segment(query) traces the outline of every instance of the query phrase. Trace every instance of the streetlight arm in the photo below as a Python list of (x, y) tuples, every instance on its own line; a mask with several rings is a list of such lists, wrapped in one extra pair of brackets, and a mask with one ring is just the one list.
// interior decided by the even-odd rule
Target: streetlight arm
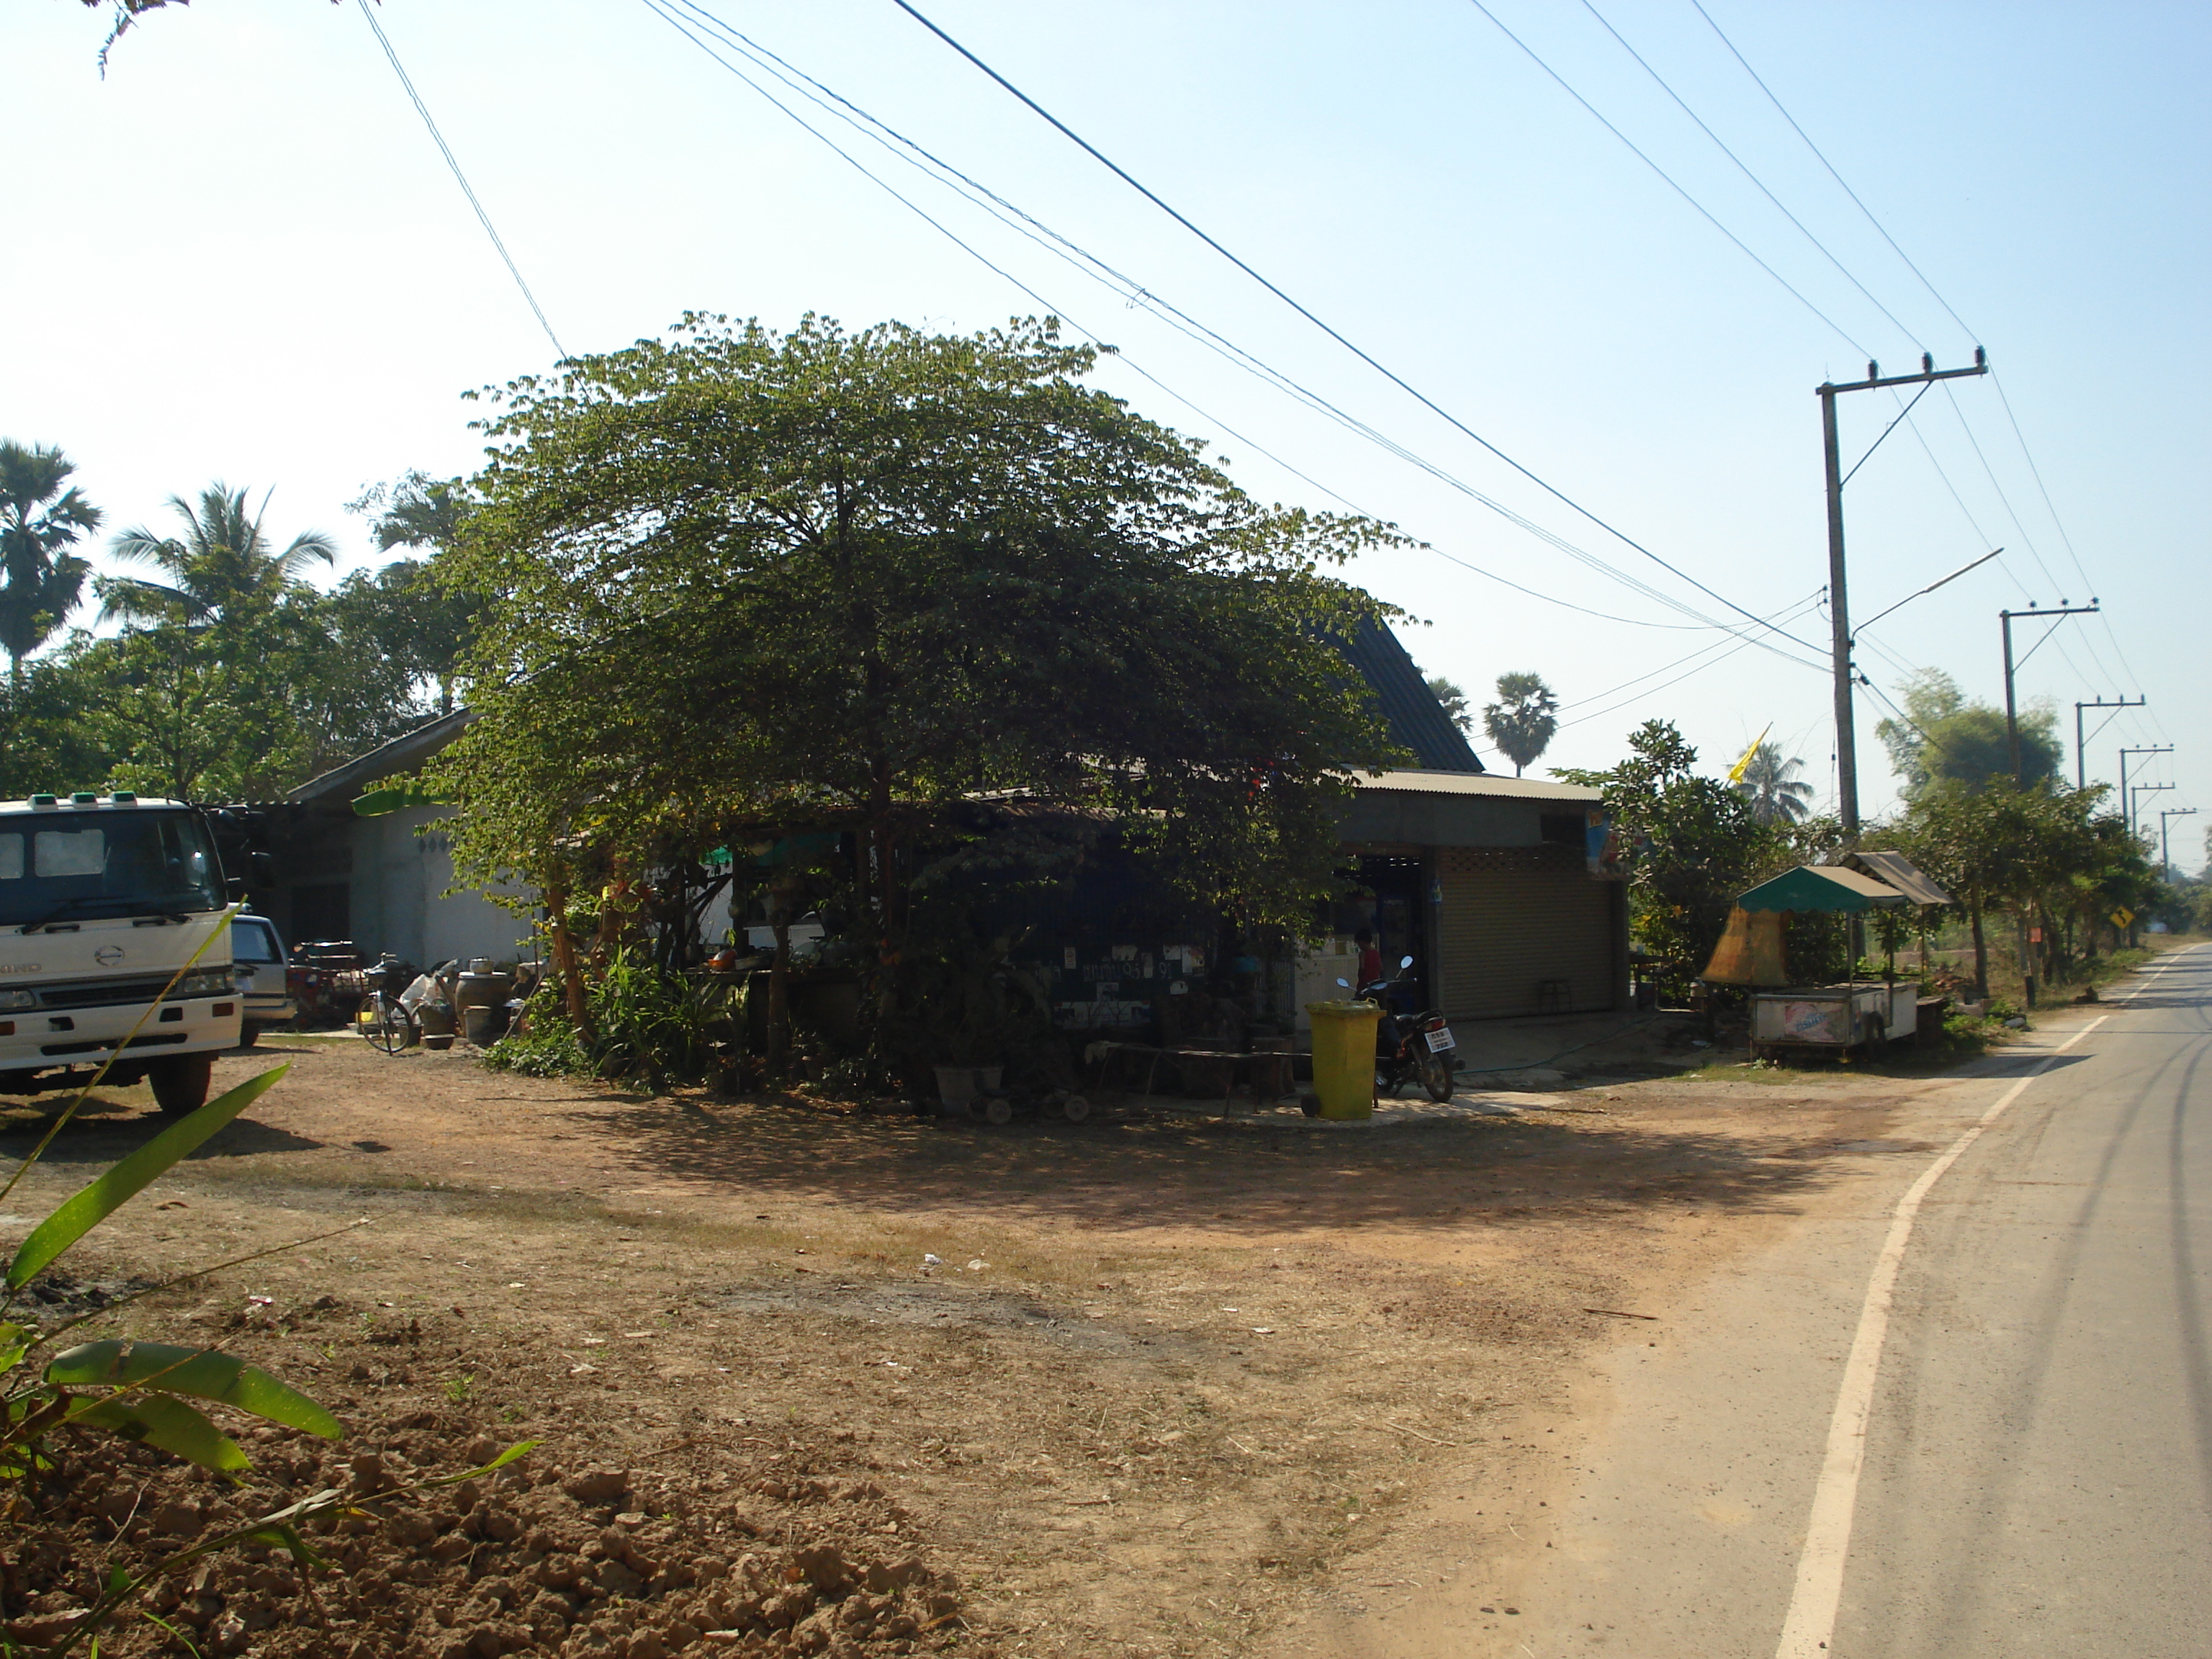
[(1932, 592), (2001, 555), (2005, 550), (2000, 547), (1969, 562), (1935, 582), (1906, 596), (1873, 617), (1858, 624), (1856, 632), (1861, 632), (1913, 599)]

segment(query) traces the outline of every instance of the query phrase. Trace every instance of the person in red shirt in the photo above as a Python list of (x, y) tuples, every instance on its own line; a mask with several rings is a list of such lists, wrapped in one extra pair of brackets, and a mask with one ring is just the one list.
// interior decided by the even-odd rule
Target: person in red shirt
[(1361, 990), (1382, 978), (1382, 956), (1370, 929), (1363, 928), (1355, 933), (1354, 942), (1358, 949), (1357, 988)]

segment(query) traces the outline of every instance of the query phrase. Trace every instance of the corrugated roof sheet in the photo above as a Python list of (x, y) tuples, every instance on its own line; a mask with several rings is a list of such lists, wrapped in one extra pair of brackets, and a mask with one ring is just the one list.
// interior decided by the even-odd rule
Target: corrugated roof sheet
[(1838, 863), (1884, 882), (1902, 893), (1914, 903), (1923, 905), (1947, 905), (1954, 902), (1952, 897), (1899, 853), (1892, 851), (1852, 850), (1841, 854)]
[(1602, 801), (1601, 790), (1548, 780), (1518, 778), (1504, 774), (1427, 771), (1407, 769), (1372, 773), (1358, 772), (1353, 775), (1355, 784), (1362, 791), (1400, 792), (1414, 793), (1540, 799), (1588, 807)]
[(1365, 619), (1347, 636), (1334, 636), (1331, 641), (1372, 690), (1392, 740), (1415, 754), (1420, 770), (1478, 775), (1486, 771), (1464, 735), (1449, 716), (1401, 642), (1387, 627)]

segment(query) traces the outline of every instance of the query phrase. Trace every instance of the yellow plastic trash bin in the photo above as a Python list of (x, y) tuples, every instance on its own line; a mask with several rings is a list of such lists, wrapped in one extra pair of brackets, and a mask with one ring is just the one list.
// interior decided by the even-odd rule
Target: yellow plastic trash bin
[(1376, 1027), (1382, 1011), (1376, 1004), (1365, 1001), (1314, 1002), (1306, 1006), (1312, 1022), (1314, 1085), (1322, 1118), (1340, 1120), (1366, 1119), (1372, 1115), (1375, 1098)]

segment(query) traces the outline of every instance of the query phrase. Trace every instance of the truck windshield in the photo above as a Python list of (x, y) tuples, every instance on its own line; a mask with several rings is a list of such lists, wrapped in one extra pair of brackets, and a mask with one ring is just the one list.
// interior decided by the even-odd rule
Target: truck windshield
[(225, 902), (218, 863), (202, 825), (188, 814), (105, 811), (76, 817), (42, 813), (0, 819), (0, 926), (127, 915), (204, 912), (221, 908)]

